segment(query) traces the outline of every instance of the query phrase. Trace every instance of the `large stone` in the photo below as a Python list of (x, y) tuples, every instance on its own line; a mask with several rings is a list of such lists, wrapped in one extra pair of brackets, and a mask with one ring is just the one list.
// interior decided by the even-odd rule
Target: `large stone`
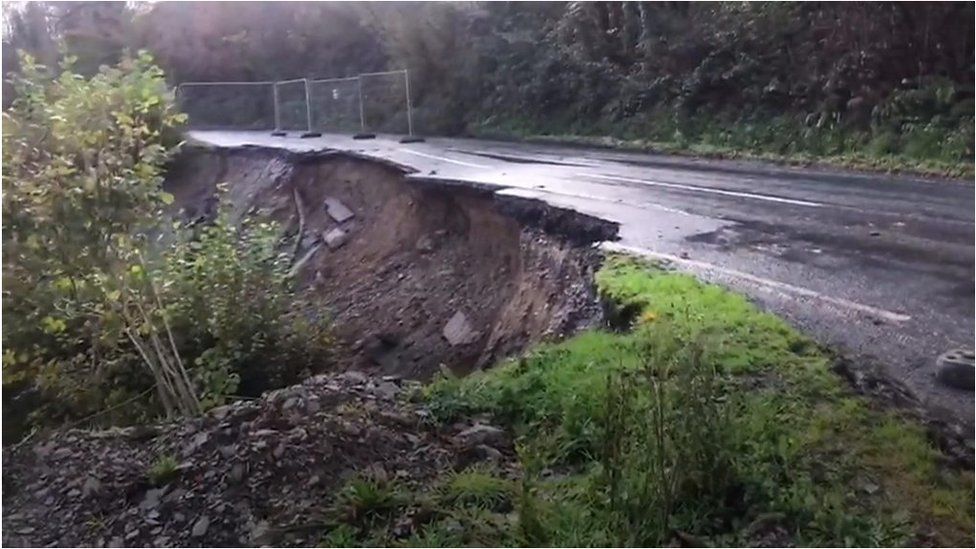
[(956, 389), (973, 391), (976, 381), (976, 366), (974, 366), (974, 351), (959, 349), (953, 349), (939, 356), (937, 360), (937, 379), (943, 384)]
[(482, 445), (493, 447), (505, 447), (508, 443), (508, 437), (505, 431), (499, 428), (489, 425), (481, 424), (477, 424), (457, 434), (456, 439), (464, 446), (473, 448)]
[(328, 247), (332, 250), (336, 250), (345, 244), (349, 237), (349, 233), (340, 228), (336, 227), (324, 234), (323, 239)]
[(442, 333), (445, 339), (453, 346), (463, 345), (471, 343), (477, 339), (478, 335), (462, 311), (457, 311), (444, 327)]
[(195, 538), (204, 536), (208, 530), (210, 522), (209, 518), (206, 516), (201, 516), (195, 523), (192, 528), (191, 532), (191, 536)]
[(325, 200), (325, 207), (328, 213), (336, 222), (341, 223), (354, 217), (354, 212), (347, 207), (338, 199), (334, 197), (327, 197)]

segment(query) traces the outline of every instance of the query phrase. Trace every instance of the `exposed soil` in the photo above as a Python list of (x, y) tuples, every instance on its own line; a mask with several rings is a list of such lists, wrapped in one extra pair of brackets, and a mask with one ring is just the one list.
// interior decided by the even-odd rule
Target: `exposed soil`
[[(263, 149), (240, 150), (196, 149), (187, 151), (171, 173), (166, 186), (189, 217), (212, 216), (217, 182), (226, 182), (236, 217), (254, 213), (276, 219), (290, 235), (302, 234), (295, 254), (297, 279), (323, 302), (323, 312), (333, 319), (339, 340), (337, 358), (340, 369), (353, 368), (423, 380), (446, 368), (461, 375), (488, 366), (539, 341), (562, 336), (601, 322), (601, 308), (591, 280), (600, 255), (588, 244), (615, 236), (616, 226), (588, 216), (521, 199), (501, 198), (478, 188), (408, 178), (402, 169), (345, 155), (324, 153), (301, 155)], [(337, 201), (353, 215), (340, 221), (327, 212), (326, 201)], [(326, 243), (326, 235), (337, 228), (347, 235), (340, 247)], [(445, 328), (453, 318), (462, 329), (452, 343), (446, 336)]]
[[(236, 219), (252, 213), (278, 221), (294, 247), (295, 275), (311, 301), (333, 320), (339, 342), (335, 357), (323, 357), (323, 366), (343, 371), (314, 376), (299, 384), (211, 411), (203, 417), (163, 424), (98, 431), (67, 430), (3, 449), (3, 545), (193, 546), (308, 545), (330, 529), (328, 512), (335, 512), (336, 494), (354, 474), (382, 475), (409, 489), (430, 485), (446, 473), (480, 462), (513, 479), (521, 474), (508, 434), (475, 418), (450, 426), (428, 421), (429, 411), (409, 398), (419, 385), (405, 379), (424, 380), (445, 369), (464, 374), (525, 349), (527, 345), (602, 323), (601, 307), (591, 279), (600, 257), (591, 243), (616, 236), (613, 224), (529, 200), (500, 198), (483, 189), (413, 178), (399, 168), (339, 154), (298, 155), (262, 149), (238, 150), (190, 149), (175, 164), (165, 185), (186, 217), (207, 219), (215, 213), (217, 184), (225, 182)], [(434, 518), (408, 505), (392, 516), (391, 531), (407, 538)], [(169, 477), (160, 481), (150, 471), (166, 457), (172, 459)]]

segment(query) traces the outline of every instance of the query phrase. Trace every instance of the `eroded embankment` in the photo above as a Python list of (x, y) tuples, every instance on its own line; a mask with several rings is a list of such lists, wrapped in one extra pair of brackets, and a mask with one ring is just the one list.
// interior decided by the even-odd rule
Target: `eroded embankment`
[(445, 367), (462, 374), (484, 366), (542, 339), (561, 336), (600, 321), (600, 307), (591, 282), (598, 255), (588, 244), (615, 237), (615, 224), (529, 200), (498, 197), (482, 188), (412, 179), (396, 167), (337, 153), (295, 154), (273, 149), (242, 149), (189, 149), (179, 158), (165, 185), (189, 217), (207, 217), (213, 213), (217, 183), (227, 182), (227, 195), (237, 217), (251, 213), (276, 219), (289, 235), (301, 235), (295, 250), (296, 276), (324, 305), (322, 313), (332, 317), (339, 340), (337, 352), (338, 367), (376, 370), (415, 379), (426, 379)]
[[(323, 369), (344, 370), (210, 411), (203, 417), (162, 424), (101, 431), (65, 430), (4, 450), (4, 543), (18, 545), (204, 546), (314, 543), (334, 526), (322, 517), (354, 475), (388, 478), (403, 486), (425, 486), (433, 479), (473, 463), (486, 463), (514, 478), (520, 471), (509, 436), (480, 417), (453, 424), (435, 424), (425, 406), (402, 396), (418, 387), (401, 378), (427, 379), (445, 367), (464, 374), (522, 350), (530, 344), (602, 322), (602, 315), (592, 278), (600, 256), (590, 244), (615, 236), (615, 225), (532, 201), (497, 197), (483, 189), (409, 178), (399, 168), (340, 154), (299, 155), (267, 149), (191, 149), (182, 153), (165, 183), (185, 217), (206, 219), (216, 212), (218, 183), (225, 183), (234, 218), (255, 215), (276, 220), (294, 245), (295, 273), (309, 300), (333, 320), (338, 341), (335, 357), (323, 357)], [(416, 535), (433, 516), (409, 514), (395, 526), (399, 536)]]

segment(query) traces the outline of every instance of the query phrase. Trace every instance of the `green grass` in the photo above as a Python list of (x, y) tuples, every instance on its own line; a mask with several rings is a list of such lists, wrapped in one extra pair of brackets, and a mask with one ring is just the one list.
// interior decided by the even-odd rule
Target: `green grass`
[(179, 462), (171, 455), (162, 455), (151, 465), (147, 472), (147, 477), (150, 483), (154, 486), (162, 486), (176, 479), (179, 474)]
[[(947, 468), (918, 426), (855, 395), (830, 370), (830, 356), (775, 317), (761, 312), (739, 295), (625, 257), (610, 257), (596, 278), (600, 291), (633, 319), (633, 329), (626, 333), (586, 332), (562, 343), (542, 346), (524, 357), (463, 379), (440, 379), (426, 393), (433, 413), (443, 421), (485, 412), (519, 436), (525, 473), (516, 503), (518, 542), (548, 545), (666, 544), (679, 535), (713, 544), (746, 545), (771, 531), (802, 545), (889, 545), (896, 544), (973, 545), (973, 474)], [(641, 508), (658, 510), (667, 507), (666, 516), (650, 517)], [(675, 483), (674, 490), (660, 490), (656, 478)], [(450, 537), (434, 526), (428, 535)]]
[(403, 502), (403, 497), (398, 486), (383, 472), (373, 472), (369, 474), (359, 475), (349, 480), (337, 495), (334, 511), (335, 516), (350, 524), (362, 525), (372, 521), (390, 516)]
[(501, 478), (489, 469), (484, 467), (472, 467), (460, 472), (453, 473), (448, 476), (440, 490), (440, 501), (448, 506), (473, 507), (497, 511), (507, 511), (511, 509), (515, 492), (513, 483), (508, 480)]
[[(558, 344), (544, 345), (523, 357), (462, 379), (438, 379), (423, 394), (436, 420), (450, 422), (475, 415), (487, 415), (516, 435), (522, 475), (514, 481), (510, 470), (480, 465), (445, 473), (419, 486), (399, 486), (381, 474), (351, 478), (332, 504), (334, 525), (322, 542), (327, 545), (434, 547), (481, 546), (750, 545), (765, 544), (889, 546), (911, 544), (965, 546), (973, 544), (973, 475), (945, 465), (921, 427), (852, 393), (830, 369), (830, 355), (775, 317), (759, 311), (743, 297), (627, 257), (610, 256), (596, 276), (603, 297), (616, 305), (618, 321), (628, 324), (626, 332), (589, 331)], [(406, 516), (412, 525), (406, 535), (400, 526)]]
[(950, 129), (932, 126), (913, 127), (901, 132), (885, 129), (854, 131), (829, 128), (812, 128), (791, 119), (783, 117), (760, 121), (723, 121), (706, 117), (678, 123), (668, 113), (661, 113), (642, 123), (603, 124), (578, 126), (546, 122), (541, 124), (518, 121), (494, 121), (490, 125), (473, 127), (470, 132), (479, 137), (523, 140), (531, 142), (583, 145), (709, 158), (757, 160), (789, 165), (830, 167), (859, 170), (969, 179), (974, 176), (972, 122), (965, 121), (957, 128)]

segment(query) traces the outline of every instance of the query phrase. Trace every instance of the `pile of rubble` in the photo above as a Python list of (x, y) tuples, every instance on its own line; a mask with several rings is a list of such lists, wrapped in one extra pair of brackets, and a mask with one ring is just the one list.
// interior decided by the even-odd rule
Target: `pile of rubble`
[[(72, 430), (4, 451), (3, 544), (18, 546), (205, 546), (300, 545), (315, 544), (322, 533), (303, 527), (317, 521), (346, 481), (362, 471), (383, 471), (405, 486), (423, 486), (442, 473), (485, 460), (511, 468), (516, 460), (509, 440), (503, 431), (479, 421), (443, 426), (432, 421), (428, 410), (410, 399), (420, 387), (391, 377), (376, 378), (352, 371), (341, 374), (316, 376), (299, 385), (271, 392), (257, 400), (241, 401), (213, 410), (204, 417), (166, 424), (97, 431)], [(172, 463), (164, 482), (157, 478), (164, 463)]]

